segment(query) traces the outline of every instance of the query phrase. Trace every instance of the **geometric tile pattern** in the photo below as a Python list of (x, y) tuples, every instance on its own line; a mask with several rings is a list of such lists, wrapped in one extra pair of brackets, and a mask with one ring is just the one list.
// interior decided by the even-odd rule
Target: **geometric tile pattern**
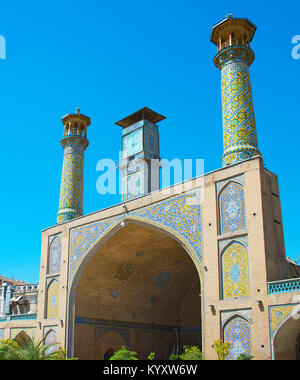
[(58, 304), (59, 296), (59, 282), (55, 277), (50, 283), (47, 288), (47, 319), (54, 319), (58, 317), (58, 310), (59, 302)]
[(249, 71), (249, 67), (254, 59), (254, 54), (251, 49), (244, 47), (232, 46), (232, 47), (221, 50), (215, 58), (215, 64), (221, 71), (222, 108), (223, 110), (223, 141), (224, 151), (222, 159), (223, 166), (227, 166), (259, 154), (257, 143), (257, 136), (252, 94)]
[(69, 274), (70, 280), (78, 266), (79, 262), (87, 253), (92, 246), (101, 235), (111, 226), (119, 221), (121, 221), (122, 217), (116, 217), (108, 219), (88, 225), (76, 228), (71, 230), (70, 243), (70, 251)]
[(286, 304), (288, 305), (283, 305), (269, 306), (269, 320), (270, 336), (271, 352), (271, 356), (273, 360), (274, 358), (273, 345), (273, 340), (277, 332), (285, 321), (292, 317), (292, 313), (296, 311), (297, 305), (298, 304)]
[(223, 299), (231, 298), (236, 297), (244, 297), (249, 296), (249, 278), (248, 259), (248, 255), (247, 248), (242, 244), (236, 241), (232, 241), (223, 251), (221, 254), (222, 283), (222, 291)]
[(52, 241), (50, 245), (49, 256), (49, 266), (48, 273), (50, 274), (54, 273), (58, 273), (60, 270), (61, 248), (61, 240), (60, 236), (56, 236)]
[(223, 327), (225, 322), (226, 322), (230, 319), (235, 316), (241, 316), (243, 317), (251, 323), (252, 323), (252, 309), (237, 309), (239, 310), (222, 311), (221, 314), (221, 324)]
[(221, 191), (219, 197), (219, 204), (220, 226), (220, 230), (221, 234), (228, 233), (228, 232), (233, 233), (233, 232), (245, 230), (246, 226), (245, 213), (244, 197), (244, 193), (243, 186), (235, 182), (230, 181)]
[(280, 305), (278, 306), (272, 306), (269, 308), (270, 326), (271, 336), (273, 336), (276, 331), (276, 330), (282, 322), (283, 320), (287, 319), (296, 306), (294, 305)]
[[(157, 223), (172, 233), (180, 235), (193, 250), (195, 253), (195, 257), (201, 264), (202, 260), (202, 247), (201, 224), (200, 199), (200, 193), (196, 191), (192, 193), (176, 196), (165, 201), (162, 201), (150, 206), (128, 213), (128, 216), (133, 216), (137, 217), (141, 220), (149, 221)], [(70, 241), (70, 251), (69, 276), (70, 280), (74, 275), (79, 266), (79, 264), (96, 241), (111, 227), (119, 223), (123, 219), (124, 215), (122, 215), (80, 227), (75, 228), (71, 230)]]
[(36, 328), (11, 328), (10, 331), (10, 339), (14, 339), (21, 331), (23, 331), (33, 340), (35, 337)]
[(0, 329), (0, 341), (4, 339), (4, 329)]
[(61, 140), (61, 143), (64, 149), (64, 154), (60, 194), (59, 209), (57, 219), (57, 223), (62, 223), (82, 215), (83, 211), (83, 176), (84, 156), (84, 152), (88, 145), (88, 141), (86, 138), (77, 136), (69, 136)]
[(230, 343), (230, 350), (228, 355), (227, 360), (236, 360), (240, 354), (244, 354), (251, 355), (251, 328), (249, 322), (242, 318), (237, 316), (230, 320), (225, 326), (223, 331), (224, 341)]
[(191, 193), (180, 195), (147, 207), (134, 212), (131, 212), (130, 215), (136, 216), (142, 219), (149, 220), (152, 222), (160, 224), (167, 230), (173, 233), (179, 234), (192, 248), (196, 255), (196, 259), (202, 264), (202, 240), (201, 217), (201, 209), (200, 205), (201, 201), (201, 193), (197, 190)]

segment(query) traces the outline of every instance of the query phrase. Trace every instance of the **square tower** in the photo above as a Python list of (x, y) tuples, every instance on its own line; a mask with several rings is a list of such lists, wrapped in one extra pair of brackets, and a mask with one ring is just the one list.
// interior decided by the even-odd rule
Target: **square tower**
[(121, 142), (121, 153), (120, 162), (121, 182), (122, 202), (141, 196), (145, 195), (153, 191), (159, 190), (160, 180), (160, 172), (159, 135), (157, 123), (165, 119), (165, 117), (146, 107), (130, 115), (115, 124), (123, 127)]

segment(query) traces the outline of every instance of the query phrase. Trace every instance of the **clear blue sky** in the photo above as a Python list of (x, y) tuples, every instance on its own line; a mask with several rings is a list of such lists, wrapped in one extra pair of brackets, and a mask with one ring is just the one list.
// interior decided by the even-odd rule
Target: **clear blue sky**
[(89, 213), (119, 202), (119, 196), (100, 196), (96, 191), (96, 162), (102, 158), (118, 159), (121, 131), (114, 123), (145, 105), (168, 117), (160, 126), (160, 154), (166, 158), (205, 158), (205, 172), (221, 167), (222, 143), (222, 123), (220, 89), (220, 74), (211, 61), (217, 49), (209, 40), (211, 27), (231, 13), (235, 16), (247, 17), (257, 25), (258, 29), (252, 45), (257, 57), (251, 70), (259, 146), (268, 168), (279, 176), (287, 256), (299, 258), (299, 179), (300, 101), (300, 60), (293, 60), (291, 38), (300, 33), (299, 14), (300, 10), (299, 0), (285, 2), (254, 0), (250, 2), (233, 1), (167, 0), (129, 0), (89, 1), (44, 0), (1, 2), (0, 32), (7, 40), (7, 60), (0, 60), (0, 104), (2, 181), (1, 244), (0, 274), (33, 282), (38, 281), (40, 258), (41, 230), (56, 223), (63, 152), (59, 142), (63, 131), (61, 117), (79, 107), (83, 113), (91, 117), (92, 124), (88, 132), (90, 143), (85, 160), (85, 187), (84, 212)]

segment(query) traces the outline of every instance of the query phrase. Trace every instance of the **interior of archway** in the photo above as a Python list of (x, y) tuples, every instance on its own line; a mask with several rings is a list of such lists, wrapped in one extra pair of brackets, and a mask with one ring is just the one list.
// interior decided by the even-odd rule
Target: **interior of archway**
[(277, 333), (274, 339), (274, 345), (273, 343), (274, 351), (274, 356), (275, 360), (300, 360), (300, 319), (295, 318), (291, 318), (286, 321), (280, 328)]
[(137, 224), (130, 223), (120, 230), (98, 249), (88, 263), (83, 272), (79, 281), (75, 297), (75, 315), (74, 354), (81, 359), (103, 359), (108, 350), (112, 348), (117, 349), (125, 345), (130, 349), (138, 352), (138, 357), (143, 360), (152, 352), (156, 352), (156, 359), (167, 359), (174, 350), (185, 345), (196, 345), (201, 346), (201, 305), (199, 276), (194, 263), (183, 247), (174, 239), (167, 234), (157, 230)]

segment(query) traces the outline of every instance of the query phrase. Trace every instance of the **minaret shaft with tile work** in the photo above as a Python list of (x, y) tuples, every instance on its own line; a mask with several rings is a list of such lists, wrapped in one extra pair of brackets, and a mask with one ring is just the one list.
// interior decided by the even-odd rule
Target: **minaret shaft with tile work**
[(218, 46), (218, 52), (214, 59), (215, 66), (221, 71), (222, 91), (223, 127), (223, 144), (224, 148), (222, 160), (223, 166), (227, 166), (233, 164), (260, 154), (257, 143), (257, 136), (252, 94), (249, 72), (249, 67), (255, 59), (254, 53), (249, 46), (257, 27), (247, 19), (241, 18), (235, 18), (231, 15), (213, 27), (210, 40)]
[(90, 118), (84, 115), (80, 114), (80, 110), (76, 109), (76, 114), (69, 114), (62, 118), (62, 120), (64, 127), (64, 136), (60, 143), (64, 149), (64, 156), (61, 183), (59, 207), (57, 218), (57, 223), (61, 223), (66, 222), (82, 215), (83, 213), (83, 183), (84, 161), (84, 152), (89, 144), (87, 137), (87, 128), (90, 124)]

